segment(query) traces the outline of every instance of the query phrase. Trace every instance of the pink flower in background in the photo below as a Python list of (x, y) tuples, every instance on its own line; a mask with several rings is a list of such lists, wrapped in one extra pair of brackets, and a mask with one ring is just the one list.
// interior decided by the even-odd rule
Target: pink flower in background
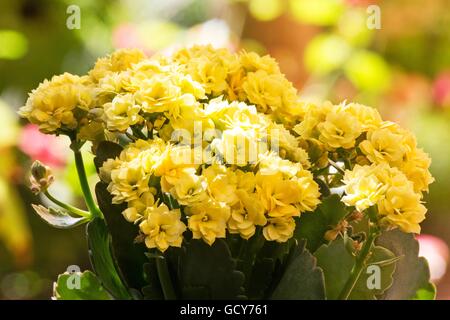
[(431, 280), (436, 282), (442, 278), (445, 275), (448, 263), (449, 255), (449, 249), (446, 243), (441, 239), (431, 235), (424, 234), (416, 236), (419, 243), (419, 256), (425, 257), (429, 264), (430, 272), (431, 276)]
[(19, 140), (19, 148), (33, 160), (38, 160), (52, 167), (61, 167), (65, 165), (67, 158), (68, 150), (68, 145), (63, 139), (63, 137), (56, 137), (51, 135), (47, 135), (40, 132), (37, 125), (31, 124), (27, 124), (22, 130)]
[(438, 75), (434, 82), (433, 87), (433, 98), (435, 102), (438, 106), (450, 107), (450, 71), (446, 71)]
[(141, 40), (137, 29), (134, 25), (128, 24), (121, 24), (114, 28), (113, 33), (113, 44), (115, 48), (139, 48), (143, 49), (144, 46)]

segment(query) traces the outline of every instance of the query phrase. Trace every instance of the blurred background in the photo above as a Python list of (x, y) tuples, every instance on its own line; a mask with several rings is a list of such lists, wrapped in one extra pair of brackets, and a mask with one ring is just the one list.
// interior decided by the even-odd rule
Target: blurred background
[[(83, 74), (91, 68), (97, 57), (104, 56), (116, 48), (137, 47), (150, 54), (184, 45), (210, 43), (215, 46), (239, 50), (243, 48), (263, 54), (269, 53), (279, 61), (282, 70), (298, 89), (305, 100), (318, 101), (328, 99), (336, 103), (347, 100), (378, 107), (385, 119), (396, 121), (416, 132), (420, 146), (430, 153), (433, 160), (431, 171), (436, 179), (426, 200), (429, 211), (420, 238), (420, 254), (428, 258), (433, 280), (438, 286), (438, 299), (450, 299), (450, 274), (448, 270), (450, 235), (450, 85), (450, 1), (445, 0), (123, 0), (1, 0), (0, 5), (0, 299), (50, 299), (53, 280), (71, 265), (78, 265), (82, 270), (89, 267), (83, 227), (62, 231), (47, 226), (31, 210), (30, 204), (45, 200), (34, 197), (28, 189), (29, 166), (35, 158), (53, 167), (57, 182), (52, 187), (53, 193), (68, 202), (77, 203), (80, 199), (75, 170), (66, 140), (40, 134), (35, 127), (19, 120), (15, 112), (26, 102), (27, 94), (44, 79), (65, 72)], [(89, 167), (91, 179), (95, 179), (95, 168)]]

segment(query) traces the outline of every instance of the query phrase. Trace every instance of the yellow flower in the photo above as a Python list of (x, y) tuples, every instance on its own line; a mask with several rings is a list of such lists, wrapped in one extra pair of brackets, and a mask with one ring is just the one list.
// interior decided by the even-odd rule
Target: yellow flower
[(386, 170), (384, 166), (365, 166), (355, 165), (352, 171), (348, 170), (347, 169), (343, 178), (345, 196), (341, 200), (348, 206), (355, 206), (358, 211), (362, 211), (376, 204), (380, 199), (384, 198), (385, 193), (388, 186), (377, 176), (382, 170)]
[(111, 182), (111, 171), (119, 167), (122, 163), (122, 161), (118, 159), (107, 159), (102, 165), (99, 170), (99, 175), (100, 179), (104, 182), (109, 183)]
[(281, 243), (285, 242), (290, 239), (293, 235), (295, 228), (295, 220), (291, 217), (278, 217), (276, 218), (270, 218), (267, 225), (263, 228), (263, 234), (266, 240), (271, 241), (275, 241)]
[(95, 81), (99, 81), (100, 79), (113, 72), (118, 72), (123, 71), (129, 69), (132, 65), (137, 63), (145, 59), (145, 54), (141, 51), (137, 49), (121, 49), (116, 51), (111, 55), (107, 57), (98, 59), (93, 69), (89, 72), (89, 76)]
[(297, 174), (302, 168), (301, 163), (295, 163), (289, 160), (283, 159), (273, 152), (262, 154), (258, 156), (259, 163), (258, 161), (258, 166), (260, 175), (271, 175), (279, 173), (282, 173), (284, 177), (291, 178), (297, 175)]
[(111, 131), (116, 131), (125, 132), (129, 127), (138, 123), (142, 121), (142, 118), (139, 114), (140, 110), (140, 106), (136, 104), (133, 95), (129, 94), (119, 95), (114, 98), (111, 103), (106, 103), (104, 106), (104, 113), (105, 121), (107, 128)]
[[(136, 100), (142, 107), (143, 111), (148, 113), (163, 112), (169, 111), (172, 108), (177, 106), (180, 102), (182, 98), (182, 93), (180, 88), (174, 84), (170, 75), (161, 74), (157, 74), (148, 79), (143, 80), (140, 88), (136, 93)], [(195, 103), (195, 98), (191, 95), (187, 96), (191, 103)]]
[(303, 168), (308, 168), (312, 165), (309, 161), (309, 157), (306, 151), (300, 147), (299, 148), (299, 143), (295, 136), (290, 133), (282, 124), (278, 124), (271, 122), (268, 128), (269, 135), (268, 137), (270, 142), (271, 150), (278, 148), (280, 157), (289, 159), (294, 162), (299, 162)]
[(239, 61), (242, 66), (246, 72), (254, 72), (259, 70), (263, 70), (269, 74), (279, 74), (280, 70), (278, 64), (275, 59), (274, 59), (268, 55), (263, 56), (259, 56), (256, 52), (250, 52), (242, 51), (239, 55)]
[(381, 117), (377, 109), (367, 106), (355, 103), (351, 103), (347, 104), (344, 103), (340, 105), (339, 104), (338, 108), (350, 114), (356, 118), (359, 122), (363, 131), (366, 131), (378, 128), (381, 125), (382, 121)]
[(414, 150), (406, 154), (406, 161), (401, 165), (400, 169), (406, 176), (414, 185), (414, 190), (417, 192), (421, 192), (425, 191), (428, 192), (428, 185), (432, 183), (434, 179), (429, 171), (429, 168), (431, 164), (431, 160), (428, 155), (421, 149), (414, 149)]
[(247, 240), (254, 235), (257, 225), (263, 226), (268, 222), (264, 214), (264, 208), (255, 193), (250, 194), (241, 189), (236, 191), (236, 193), (239, 199), (239, 203), (231, 209), (231, 215), (228, 221), (228, 229), (230, 233), (237, 233), (241, 235), (241, 237)]
[(356, 140), (362, 132), (362, 129), (358, 121), (355, 117), (348, 113), (342, 111), (334, 112), (336, 111), (327, 114), (325, 121), (317, 125), (317, 128), (320, 134), (318, 139), (331, 149), (343, 148), (345, 149), (354, 148)]
[(213, 164), (207, 168), (202, 170), (202, 175), (206, 178), (207, 184), (208, 193), (210, 197), (216, 201), (225, 203), (231, 206), (235, 204), (238, 200), (238, 197), (236, 193), (238, 183), (236, 174), (230, 169), (227, 169), (224, 165)]
[(269, 74), (265, 71), (259, 70), (257, 71), (248, 73), (247, 77), (242, 86), (248, 100), (257, 107), (258, 111), (265, 113), (270, 113), (275, 110), (289, 108), (292, 104), (296, 104), (297, 98), (297, 92), (290, 82), (281, 74)]
[(253, 128), (243, 128), (240, 126), (236, 126), (232, 128), (224, 130), (221, 137), (213, 140), (211, 144), (212, 148), (218, 157), (228, 164), (234, 164), (240, 166), (244, 166), (248, 164), (253, 164), (257, 162), (258, 158), (259, 149), (263, 143), (261, 141), (259, 132)]
[(192, 168), (197, 168), (199, 164), (195, 164), (194, 157), (196, 151), (189, 146), (181, 145), (177, 146), (173, 146), (167, 145), (165, 149), (161, 154), (154, 158), (149, 157), (151, 160), (151, 162), (145, 166), (151, 166), (152, 170), (156, 176), (168, 176), (173, 175), (173, 169)]
[(205, 116), (213, 120), (216, 128), (222, 130), (232, 127), (232, 123), (238, 123), (248, 127), (264, 125), (264, 120), (257, 112), (255, 106), (245, 104), (247, 103), (237, 101), (229, 102), (225, 100), (224, 101), (222, 96), (211, 100), (205, 106)]
[(296, 176), (289, 180), (284, 180), (281, 173), (269, 175), (258, 174), (256, 187), (257, 193), (267, 213), (270, 217), (291, 216), (299, 216), (301, 212), (308, 211), (313, 211), (320, 202), (319, 198), (320, 196), (318, 185), (313, 179), (311, 174), (307, 171), (300, 171)]
[(123, 163), (119, 167), (111, 171), (111, 181), (108, 186), (108, 190), (113, 196), (112, 203), (121, 203), (125, 201), (129, 202), (129, 201), (138, 199), (143, 193), (149, 191), (148, 181), (150, 176), (146, 175), (145, 174), (138, 158), (134, 161)]
[(134, 223), (140, 220), (148, 213), (147, 208), (154, 206), (155, 202), (154, 196), (152, 192), (144, 192), (138, 199), (128, 202), (128, 208), (123, 211), (122, 214), (127, 221)]
[(141, 232), (145, 235), (145, 243), (148, 248), (156, 248), (163, 252), (165, 252), (170, 246), (175, 247), (181, 247), (183, 239), (183, 234), (186, 229), (185, 224), (180, 220), (181, 214), (179, 209), (170, 210), (165, 204), (162, 204), (158, 207), (148, 207), (146, 210), (146, 219), (139, 224)]
[(191, 206), (186, 208), (185, 210), (188, 215), (188, 228), (192, 231), (194, 239), (202, 239), (211, 246), (217, 238), (224, 238), (226, 235), (226, 225), (230, 215), (230, 208), (223, 203), (211, 201), (203, 201), (205, 202), (195, 203)]
[(86, 111), (91, 107), (94, 96), (94, 92), (85, 77), (80, 77), (67, 73), (61, 75), (52, 77), (50, 81), (46, 80), (40, 84), (38, 88), (32, 91), (25, 105), (19, 110), (19, 114), (27, 119), (32, 123), (39, 125), (40, 130), (45, 133), (55, 133), (59, 129), (68, 130), (72, 130), (77, 127), (79, 119), (74, 115), (75, 109), (78, 109)]
[(389, 188), (384, 199), (379, 202), (378, 207), (379, 213), (381, 217), (381, 223), (393, 227), (399, 227), (403, 232), (412, 233), (420, 233), (421, 228), (419, 224), (425, 219), (426, 208), (420, 203), (420, 195), (414, 193), (411, 185), (407, 184), (402, 186), (394, 187)]
[(298, 209), (302, 212), (310, 211), (314, 211), (320, 202), (320, 193), (318, 184), (314, 181), (313, 176), (311, 172), (306, 170), (301, 170), (296, 174), (298, 175), (292, 179), (298, 184), (298, 192), (299, 194), (295, 204)]
[(207, 195), (206, 191), (207, 185), (206, 179), (202, 176), (197, 176), (195, 168), (178, 168), (170, 171), (161, 177), (161, 190), (164, 192), (170, 192), (181, 205), (189, 205), (193, 203), (203, 201), (207, 199)]
[(230, 71), (230, 66), (236, 66), (235, 62), (236, 58), (226, 49), (214, 49), (211, 45), (205, 46), (194, 46), (188, 49), (182, 49), (175, 53), (172, 57), (174, 61), (179, 63), (184, 66), (186, 72), (196, 81), (200, 83), (204, 87), (206, 94), (210, 94), (214, 96), (218, 96), (224, 93), (227, 88), (227, 78)]
[(405, 138), (407, 138), (405, 131), (400, 128), (397, 124), (391, 123), (386, 123), (381, 127), (367, 133), (367, 140), (362, 141), (359, 145), (359, 147), (363, 154), (373, 163), (381, 163), (385, 162), (391, 165), (397, 166), (401, 164), (405, 155), (409, 148), (409, 144), (405, 143)]
[(235, 171), (237, 179), (237, 187), (238, 191), (240, 189), (249, 193), (251, 193), (255, 190), (256, 182), (256, 178), (253, 172), (245, 172), (238, 169), (238, 170)]
[(327, 115), (334, 112), (335, 107), (328, 101), (320, 105), (317, 105), (308, 103), (303, 105), (304, 115), (302, 121), (294, 126), (293, 131), (298, 134), (301, 138), (306, 139), (312, 138), (317, 139), (319, 136), (320, 132), (318, 129), (318, 125), (326, 120)]

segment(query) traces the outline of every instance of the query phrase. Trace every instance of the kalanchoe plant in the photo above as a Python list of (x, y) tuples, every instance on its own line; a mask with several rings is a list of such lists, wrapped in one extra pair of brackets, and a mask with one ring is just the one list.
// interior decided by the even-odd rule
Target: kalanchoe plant
[[(428, 171), (430, 159), (417, 145), (413, 135), (396, 124), (382, 120), (376, 109), (352, 103), (314, 105), (302, 102), (273, 59), (246, 52), (235, 54), (208, 46), (196, 46), (167, 55), (148, 58), (139, 50), (121, 50), (99, 60), (89, 74), (81, 77), (65, 73), (41, 84), (30, 96), (20, 114), (39, 126), (43, 133), (69, 136), (87, 212), (53, 198), (47, 189), (53, 179), (49, 168), (37, 164), (33, 166), (32, 183), (34, 192), (42, 192), (57, 208), (33, 207), (43, 219), (56, 227), (68, 228), (87, 223), (87, 236), (93, 271), (79, 273), (79, 286), (70, 286), (69, 275), (61, 275), (55, 285), (54, 299), (431, 299), (435, 296), (426, 260), (418, 257), (418, 244), (414, 237), (425, 217), (423, 197), (433, 179)], [(96, 201), (90, 191), (80, 148), (87, 142), (91, 145), (99, 180), (95, 188)]]

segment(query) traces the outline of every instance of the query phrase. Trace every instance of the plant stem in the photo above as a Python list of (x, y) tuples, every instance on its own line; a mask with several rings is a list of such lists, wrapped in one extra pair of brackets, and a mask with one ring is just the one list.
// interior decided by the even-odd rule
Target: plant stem
[(175, 300), (176, 296), (173, 288), (167, 264), (165, 257), (160, 257), (162, 258), (156, 258), (156, 266), (159, 280), (163, 291), (164, 297), (167, 300)]
[(330, 164), (330, 165), (334, 167), (337, 171), (343, 174), (345, 173), (345, 170), (340, 167), (337, 163), (330, 159), (328, 160)]
[(84, 197), (86, 205), (93, 218), (98, 217), (103, 219), (103, 214), (97, 206), (94, 200), (90, 190), (86, 174), (82, 156), (80, 150), (74, 150), (75, 160), (76, 167), (79, 179), (80, 184)]
[(88, 218), (89, 217), (91, 216), (91, 213), (80, 209), (65, 203), (55, 198), (47, 191), (45, 191), (44, 194), (47, 198), (57, 205), (76, 215)]
[(352, 269), (350, 275), (341, 292), (338, 298), (340, 300), (346, 300), (348, 299), (358, 280), (366, 263), (372, 248), (374, 241), (378, 234), (370, 229), (368, 237), (365, 242), (356, 260), (355, 264)]

